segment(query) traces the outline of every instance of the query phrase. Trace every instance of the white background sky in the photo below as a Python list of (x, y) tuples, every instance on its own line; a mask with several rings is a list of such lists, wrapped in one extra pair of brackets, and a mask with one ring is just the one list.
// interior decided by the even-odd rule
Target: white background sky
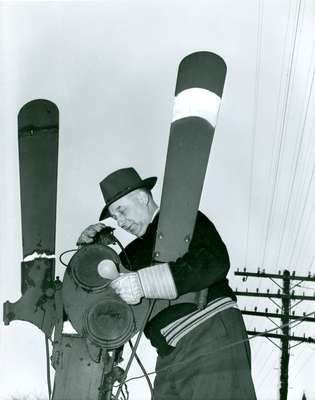
[[(153, 194), (159, 200), (161, 191), (177, 71), (180, 60), (191, 52), (202, 50), (218, 53), (226, 61), (228, 72), (219, 119), (212, 149), (200, 208), (213, 220), (228, 247), (232, 265), (229, 276), (232, 288), (275, 288), (271, 282), (252, 278), (244, 282), (233, 274), (237, 267), (255, 271), (260, 267), (272, 272), (287, 268), (302, 275), (314, 270), (315, 245), (315, 191), (313, 179), (315, 152), (313, 71), (315, 66), (314, 40), (315, 36), (315, 2), (311, 0), (242, 0), (194, 0), (126, 1), (117, 0), (96, 2), (0, 2), (1, 166), (1, 238), (0, 302), (17, 300), (20, 296), (20, 263), (22, 259), (17, 136), (17, 113), (24, 103), (36, 98), (46, 98), (56, 103), (60, 111), (60, 133), (56, 254), (73, 247), (82, 228), (96, 221), (103, 204), (98, 182), (115, 169), (133, 165), (144, 178), (153, 175), (160, 177)], [(15, 394), (46, 395), (44, 351), (44, 338), (37, 328), (22, 322), (13, 322), (9, 327), (0, 326), (0, 399), (6, 399)], [(254, 380), (259, 400), (278, 399), (280, 351), (266, 339), (258, 338), (251, 341)], [(288, 400), (300, 400), (304, 389), (308, 399), (315, 399), (313, 377), (315, 366), (314, 345), (303, 344), (291, 350)], [(145, 380), (130, 382), (131, 400), (150, 399)], [(139, 354), (150, 372), (154, 367), (155, 353), (144, 340)], [(271, 302), (240, 297), (240, 306), (276, 309)], [(249, 316), (246, 320), (247, 328), (267, 329), (273, 326), (270, 321)], [(295, 334), (314, 335), (314, 324), (304, 323), (294, 330)], [(296, 313), (315, 310), (315, 302), (304, 302), (296, 307)], [(313, 293), (314, 283), (305, 284), (298, 292)], [(131, 238), (120, 233), (119, 237), (126, 243)], [(58, 263), (57, 272), (61, 277), (64, 269)], [(135, 368), (130, 375), (138, 373)]]

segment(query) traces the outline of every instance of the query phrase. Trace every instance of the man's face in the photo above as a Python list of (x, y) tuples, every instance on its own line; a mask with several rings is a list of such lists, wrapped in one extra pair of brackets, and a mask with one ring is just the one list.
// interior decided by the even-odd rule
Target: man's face
[(140, 191), (136, 190), (130, 193), (129, 193), (116, 201), (109, 206), (109, 211), (112, 217), (116, 220), (118, 225), (125, 230), (130, 233), (136, 236), (142, 236), (145, 232), (148, 226), (149, 222), (149, 218), (147, 204), (147, 198), (146, 194)]

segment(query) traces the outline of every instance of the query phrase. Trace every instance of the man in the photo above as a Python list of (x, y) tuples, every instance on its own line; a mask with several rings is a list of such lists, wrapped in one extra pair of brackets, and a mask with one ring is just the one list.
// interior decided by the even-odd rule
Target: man
[[(241, 314), (236, 305), (236, 297), (229, 286), (226, 278), (229, 268), (229, 258), (226, 248), (214, 226), (203, 213), (198, 212), (193, 236), (187, 253), (173, 262), (154, 264), (153, 253), (158, 220), (158, 207), (154, 200), (150, 191), (156, 183), (155, 176), (142, 180), (134, 168), (125, 168), (114, 172), (105, 178), (100, 184), (105, 203), (99, 220), (111, 217), (115, 219), (118, 226), (138, 237), (126, 247), (125, 252), (120, 255), (122, 263), (132, 272), (122, 274), (110, 283), (114, 290), (129, 304), (137, 304), (144, 297), (152, 299), (165, 299), (170, 301), (168, 306), (156, 315), (145, 327), (145, 333), (158, 353), (153, 400), (256, 400), (255, 392), (250, 373), (250, 348)], [(102, 222), (87, 227), (78, 239), (78, 244), (93, 243), (96, 234), (106, 227)], [(207, 304), (200, 308), (198, 293), (208, 287)]]

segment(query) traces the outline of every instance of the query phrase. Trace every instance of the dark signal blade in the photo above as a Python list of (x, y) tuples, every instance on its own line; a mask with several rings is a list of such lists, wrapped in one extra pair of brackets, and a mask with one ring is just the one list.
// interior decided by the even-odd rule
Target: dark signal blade
[(54, 301), (55, 247), (57, 184), (58, 143), (59, 113), (57, 106), (48, 100), (36, 99), (25, 104), (18, 113), (18, 131), (20, 182), (23, 260), (21, 264), (21, 282), (22, 296), (16, 303), (4, 302), (3, 319), (6, 325), (15, 320), (24, 320), (32, 323), (44, 332), (47, 336), (51, 336), (56, 318)]
[(57, 193), (57, 177), (59, 112), (55, 104), (47, 100), (38, 99), (29, 102), (23, 106), (18, 115), (18, 132), (20, 176), (23, 252), (23, 258), (35, 252), (40, 253), (55, 254), (55, 246), (56, 209)]
[(160, 213), (154, 253), (153, 257), (157, 261), (174, 261), (187, 251), (193, 232), (201, 195), (211, 147), (219, 110), (226, 74), (226, 66), (222, 58), (211, 52), (198, 52), (189, 55), (182, 60), (179, 67), (175, 95), (173, 118), (171, 126), (163, 184)]

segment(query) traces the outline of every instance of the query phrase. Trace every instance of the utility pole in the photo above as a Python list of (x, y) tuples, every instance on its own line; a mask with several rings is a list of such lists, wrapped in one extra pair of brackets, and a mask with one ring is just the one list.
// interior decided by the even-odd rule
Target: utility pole
[[(298, 316), (292, 309), (298, 304), (303, 301), (315, 301), (315, 292), (312, 297), (304, 294), (295, 294), (294, 288), (304, 281), (315, 282), (315, 275), (301, 276), (296, 276), (294, 270), (291, 274), (287, 269), (282, 274), (280, 270), (278, 274), (272, 273), (267, 273), (259, 268), (257, 272), (247, 272), (246, 268), (242, 271), (236, 270), (235, 275), (239, 276), (243, 276), (243, 282), (249, 277), (270, 278), (279, 288), (276, 293), (271, 293), (269, 289), (264, 293), (260, 292), (257, 288), (255, 292), (235, 290), (236, 296), (247, 296), (268, 298), (281, 309), (281, 314), (277, 308), (276, 313), (269, 313), (267, 307), (264, 312), (258, 311), (256, 306), (253, 311), (242, 310), (242, 314), (247, 315), (261, 316), (268, 317), (268, 319), (275, 318), (281, 319), (281, 327), (272, 321), (277, 326), (281, 329), (281, 334), (266, 332), (259, 332), (250, 330), (246, 332), (250, 335), (257, 335), (266, 337), (281, 350), (280, 373), (280, 400), (287, 400), (289, 363), (290, 354), (289, 352), (290, 348), (294, 347), (304, 342), (311, 343), (315, 343), (315, 339), (311, 337), (291, 335), (290, 328), (290, 320), (298, 320), (308, 322), (315, 322), (315, 311), (313, 317), (305, 314)], [(281, 347), (272, 341), (271, 338), (276, 339), (280, 339), (281, 343)], [(296, 341), (298, 343), (290, 347), (290, 341)], [(276, 303), (275, 299), (281, 299), (281, 306)], [(277, 283), (280, 278), (282, 281), (282, 286)], [(298, 301), (292, 307), (291, 301)], [(291, 286), (291, 281), (299, 281)]]
[(282, 310), (281, 323), (283, 336), (281, 339), (281, 345), (282, 349), (281, 353), (280, 374), (280, 400), (287, 400), (288, 384), (289, 357), (289, 341), (290, 329), (289, 324), (290, 320), (289, 316), (290, 310), (290, 272), (287, 270), (285, 270), (283, 276), (283, 287)]

